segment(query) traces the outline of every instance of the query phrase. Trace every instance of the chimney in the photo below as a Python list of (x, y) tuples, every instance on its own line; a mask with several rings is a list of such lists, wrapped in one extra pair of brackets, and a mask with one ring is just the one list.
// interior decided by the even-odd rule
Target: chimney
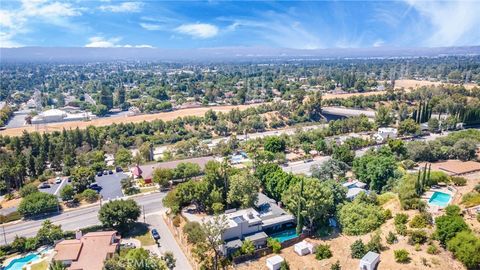
[(77, 230), (75, 233), (75, 237), (78, 241), (79, 240), (82, 238), (82, 231), (81, 230)]

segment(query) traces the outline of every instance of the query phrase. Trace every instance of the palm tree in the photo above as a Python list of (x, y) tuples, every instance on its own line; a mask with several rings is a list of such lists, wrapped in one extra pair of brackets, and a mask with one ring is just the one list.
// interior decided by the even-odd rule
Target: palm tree
[(48, 270), (65, 270), (66, 268), (66, 266), (60, 261), (52, 261), (49, 266)]

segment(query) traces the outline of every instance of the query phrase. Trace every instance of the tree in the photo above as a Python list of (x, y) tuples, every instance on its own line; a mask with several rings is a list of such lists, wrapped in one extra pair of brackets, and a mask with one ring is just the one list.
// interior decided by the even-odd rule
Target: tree
[(439, 121), (437, 118), (430, 118), (428, 122), (428, 129), (433, 132), (437, 132), (438, 131), (440, 126)]
[(449, 213), (449, 207), (447, 207), (447, 213), (435, 219), (436, 229), (435, 233), (438, 239), (443, 246), (445, 246), (449, 240), (453, 238), (458, 232), (465, 231), (469, 230), (468, 226), (460, 215), (455, 211), (450, 211)]
[(184, 233), (187, 237), (187, 241), (192, 244), (197, 243), (204, 242), (206, 237), (203, 230), (201, 225), (197, 222), (187, 222), (183, 228)]
[(175, 169), (174, 174), (174, 178), (177, 179), (183, 179), (185, 182), (195, 176), (199, 175), (201, 171), (200, 167), (198, 164), (189, 162), (180, 162)]
[(401, 135), (411, 135), (418, 134), (420, 131), (420, 127), (418, 123), (417, 123), (412, 119), (407, 119), (399, 123), (398, 129), (398, 133)]
[(58, 210), (58, 201), (56, 196), (51, 194), (40, 192), (35, 192), (23, 198), (18, 207), (18, 212), (25, 216), (31, 216), (50, 212), (54, 212)]
[(19, 193), (22, 198), (23, 198), (33, 193), (38, 192), (38, 188), (33, 184), (27, 184), (20, 188)]
[(375, 116), (375, 120), (376, 124), (380, 126), (380, 127), (384, 127), (388, 126), (393, 122), (394, 118), (391, 108), (384, 106), (379, 106), (376, 111)]
[(121, 232), (126, 232), (129, 227), (139, 218), (141, 212), (140, 208), (136, 202), (130, 198), (126, 200), (119, 200), (111, 201), (103, 205), (99, 211), (98, 217), (100, 221), (105, 227), (117, 229)]
[(157, 183), (163, 188), (165, 188), (169, 186), (171, 180), (173, 180), (174, 172), (172, 169), (166, 168), (156, 168), (153, 172), (153, 182)]
[(62, 261), (58, 261), (52, 260), (52, 262), (50, 262), (48, 270), (65, 270), (66, 268), (66, 267), (63, 263)]
[(322, 108), (321, 106), (322, 102), (322, 94), (320, 91), (316, 91), (316, 92), (309, 96), (307, 100), (304, 105), (306, 113), (307, 113), (309, 120), (314, 121), (318, 121), (321, 119), (322, 115), (321, 116)]
[(208, 269), (218, 270), (221, 268), (220, 263), (221, 254), (220, 251), (220, 247), (224, 242), (222, 239), (222, 235), (225, 231), (227, 227), (227, 224), (225, 216), (215, 216), (210, 220), (202, 224), (202, 229), (205, 235), (205, 242), (197, 243), (196, 246), (197, 256), (200, 256), (205, 265), (205, 263), (208, 263), (209, 256), (205, 256), (205, 252), (210, 252), (213, 256), (213, 260), (212, 265)]
[(453, 252), (455, 258), (462, 262), (467, 268), (472, 269), (478, 269), (480, 266), (480, 239), (474, 234), (468, 231), (461, 231), (455, 235), (452, 239), (447, 242), (447, 247), (449, 251)]
[(128, 270), (168, 270), (166, 263), (155, 255), (152, 254), (147, 250), (143, 248), (136, 248), (134, 249), (130, 249), (124, 256), (123, 261), (126, 262), (127, 267), (125, 268)]
[(154, 157), (153, 152), (153, 144), (149, 142), (145, 142), (139, 147), (139, 151), (140, 155), (144, 161), (148, 162), (153, 160)]
[(251, 255), (255, 252), (255, 248), (254, 244), (251, 240), (247, 239), (243, 242), (243, 243), (240, 249), (242, 253), (243, 254), (247, 255)]
[(477, 142), (471, 139), (465, 138), (466, 139), (461, 139), (456, 142), (453, 146), (455, 156), (459, 159), (465, 161), (475, 159), (476, 156)]
[(349, 146), (345, 144), (338, 146), (335, 145), (333, 148), (332, 159), (338, 160), (343, 162), (349, 165), (352, 165), (352, 163), (355, 157), (355, 152), (351, 150)]
[(352, 258), (361, 259), (367, 252), (365, 245), (361, 239), (357, 239), (350, 247), (351, 251), (351, 256)]
[(131, 164), (133, 158), (131, 153), (128, 149), (122, 148), (120, 148), (115, 154), (114, 160), (115, 158), (115, 164), (122, 167), (126, 167)]
[(99, 103), (105, 106), (106, 106), (107, 110), (110, 110), (113, 106), (113, 96), (112, 92), (106, 85), (102, 85), (101, 90), (99, 96)]
[(315, 165), (311, 167), (312, 177), (313, 177), (317, 178), (323, 181), (331, 179), (335, 179), (336, 180), (346, 175), (346, 172), (351, 168), (345, 162), (338, 160), (334, 159), (330, 159), (326, 161), (319, 165)]
[(330, 249), (330, 245), (327, 244), (323, 245), (321, 244), (317, 246), (315, 253), (315, 257), (317, 260), (321, 260), (330, 258), (332, 257), (332, 253)]
[(273, 253), (274, 253), (278, 254), (282, 248), (281, 244), (277, 239), (269, 237), (267, 240), (267, 246), (271, 248), (272, 248)]
[(98, 193), (95, 191), (91, 189), (86, 189), (81, 193), (81, 197), (86, 201), (90, 203), (93, 203), (97, 201), (99, 197)]
[(258, 193), (260, 184), (257, 178), (252, 175), (248, 173), (239, 173), (230, 177), (229, 182), (229, 188), (227, 196), (227, 202), (234, 206), (238, 206), (241, 208), (246, 208), (254, 206), (258, 198)]
[(73, 199), (75, 195), (75, 191), (73, 187), (70, 185), (66, 185), (65, 187), (61, 189), (60, 194), (61, 199), (65, 202), (69, 201)]
[(80, 193), (86, 189), (87, 189), (90, 184), (94, 182), (95, 178), (95, 171), (92, 169), (88, 167), (78, 167), (74, 168), (71, 174), (72, 182), (72, 184), (75, 189), (77, 193)]
[(382, 211), (382, 208), (376, 205), (368, 203), (361, 201), (360, 196), (356, 197), (353, 202), (347, 203), (340, 207), (338, 214), (339, 221), (342, 226), (342, 231), (348, 235), (361, 235), (372, 231), (380, 227), (381, 224), (383, 224), (385, 218)]
[(379, 192), (383, 191), (387, 186), (387, 181), (394, 177), (396, 166), (396, 162), (394, 157), (390, 151), (370, 151), (361, 157), (355, 159), (353, 163), (353, 170), (358, 179), (363, 182), (367, 183), (370, 187), (370, 189)]
[(171, 270), (175, 268), (176, 264), (176, 260), (172, 252), (168, 251), (163, 255), (162, 260), (165, 261), (167, 267)]
[(264, 150), (274, 153), (280, 152), (284, 152), (286, 147), (286, 143), (285, 140), (277, 136), (267, 136), (264, 140)]
[(318, 226), (324, 224), (328, 221), (328, 217), (334, 214), (336, 204), (344, 200), (346, 192), (339, 184), (332, 181), (327, 181), (321, 182), (313, 178), (306, 178), (304, 181), (304, 186), (301, 199), (299, 201), (299, 195), (302, 187), (301, 182), (303, 181), (298, 181), (290, 185), (286, 191), (282, 194), (282, 200), (287, 207), (292, 212), (297, 212), (299, 203), (302, 203), (301, 212), (302, 220), (306, 223), (309, 228), (314, 229)]
[(42, 227), (38, 230), (36, 237), (39, 244), (42, 245), (51, 245), (57, 240), (61, 240), (64, 236), (64, 234), (62, 230), (60, 225), (54, 225), (51, 221), (47, 219), (42, 223)]

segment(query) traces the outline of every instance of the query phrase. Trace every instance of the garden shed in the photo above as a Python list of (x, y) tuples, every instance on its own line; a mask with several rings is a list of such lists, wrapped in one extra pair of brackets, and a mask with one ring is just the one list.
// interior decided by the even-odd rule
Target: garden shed
[(266, 260), (266, 265), (269, 270), (276, 270), (280, 269), (282, 262), (283, 264), (284, 258), (279, 255), (276, 255), (271, 257)]
[(380, 255), (377, 253), (369, 251), (360, 261), (360, 262), (359, 266), (360, 270), (372, 270), (376, 269), (376, 266), (380, 260)]

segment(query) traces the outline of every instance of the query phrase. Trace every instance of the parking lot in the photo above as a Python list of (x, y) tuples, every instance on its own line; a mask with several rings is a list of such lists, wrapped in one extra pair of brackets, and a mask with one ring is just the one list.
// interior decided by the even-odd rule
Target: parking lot
[[(100, 187), (101, 187), (100, 194), (104, 200), (108, 200), (123, 197), (123, 194), (121, 186), (121, 180), (128, 177), (128, 175), (122, 172), (110, 174), (99, 176), (95, 176), (95, 180)], [(43, 192), (55, 195), (60, 196), (60, 192), (62, 188), (66, 185), (71, 183), (67, 183), (67, 178), (64, 178), (60, 184), (55, 184), (52, 180), (50, 183), (50, 187), (46, 188), (38, 189)]]
[(123, 197), (123, 194), (121, 186), (121, 180), (128, 177), (128, 175), (122, 172), (115, 173), (115, 171), (113, 174), (109, 174), (100, 176), (95, 176), (95, 180), (102, 189), (101, 189), (100, 193), (102, 196), (104, 200), (108, 200)]

